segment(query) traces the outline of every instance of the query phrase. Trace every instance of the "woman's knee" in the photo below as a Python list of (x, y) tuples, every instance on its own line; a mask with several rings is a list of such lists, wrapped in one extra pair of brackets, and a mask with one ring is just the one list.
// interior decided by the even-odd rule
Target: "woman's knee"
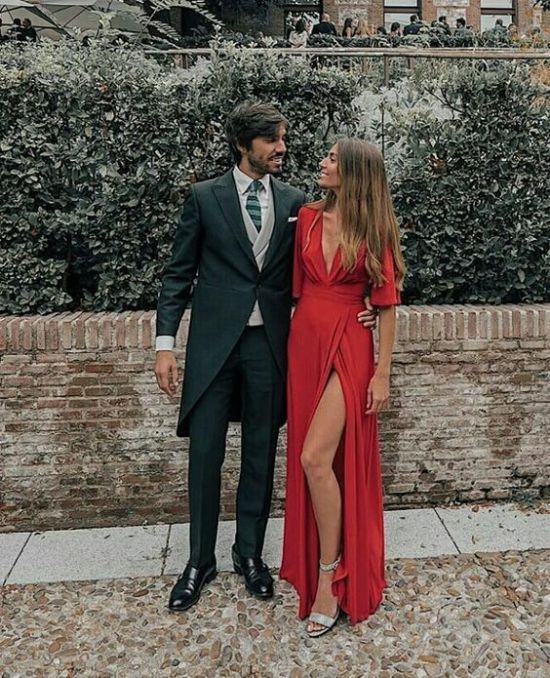
[(320, 449), (306, 447), (303, 451), (301, 457), (301, 464), (304, 471), (309, 478), (316, 479), (321, 479), (331, 473), (331, 465), (322, 460), (324, 456)]

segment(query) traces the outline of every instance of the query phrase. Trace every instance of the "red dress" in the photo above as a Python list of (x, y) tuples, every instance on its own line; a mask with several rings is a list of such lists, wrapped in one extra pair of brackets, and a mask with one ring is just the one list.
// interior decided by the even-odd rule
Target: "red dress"
[[(346, 424), (334, 464), (342, 495), (342, 544), (341, 561), (333, 578), (333, 592), (352, 623), (366, 619), (380, 604), (385, 585), (384, 566), (383, 502), (376, 415), (365, 415), (367, 388), (375, 368), (372, 332), (357, 322), (357, 313), (364, 309), (364, 294), (369, 282), (365, 266), (365, 248), (361, 249), (357, 264), (351, 272), (343, 268), (339, 248), (328, 272), (322, 252), (322, 213), (309, 207), (302, 207), (297, 220), (293, 278), (293, 296), (299, 300), (292, 320), (289, 340), (287, 481), (283, 555), (280, 576), (294, 586), (300, 597), (299, 617), (303, 618), (309, 615), (315, 597), (318, 579), (319, 545), (315, 519), (306, 479), (300, 460), (303, 444), (313, 416), (333, 368), (338, 373), (344, 395), (346, 410)], [(400, 301), (396, 287), (392, 254), (388, 247), (383, 262), (384, 285), (371, 288), (371, 302), (377, 306), (395, 305)]]

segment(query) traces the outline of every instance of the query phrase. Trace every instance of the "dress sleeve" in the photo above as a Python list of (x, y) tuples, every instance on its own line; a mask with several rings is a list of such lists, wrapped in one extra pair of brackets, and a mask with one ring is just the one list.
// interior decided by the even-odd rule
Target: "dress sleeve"
[(298, 218), (296, 222), (295, 230), (294, 251), (292, 281), (292, 295), (293, 299), (297, 299), (301, 296), (304, 274), (302, 251), (303, 241), (302, 235), (303, 227), (303, 212), (301, 209), (298, 214)]
[(385, 281), (383, 284), (378, 286), (373, 284), (371, 288), (370, 298), (371, 302), (374, 306), (387, 306), (396, 305), (401, 303), (400, 293), (396, 286), (395, 279), (395, 272), (393, 256), (390, 246), (385, 248), (383, 262), (382, 271)]

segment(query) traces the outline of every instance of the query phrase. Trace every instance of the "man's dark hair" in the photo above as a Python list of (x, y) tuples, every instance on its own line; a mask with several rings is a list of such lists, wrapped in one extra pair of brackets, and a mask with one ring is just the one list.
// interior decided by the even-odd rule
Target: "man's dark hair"
[(456, 19), (456, 22), (457, 26), (464, 27), (466, 26), (466, 22), (464, 18), (460, 17)]
[(418, 22), (418, 16), (414, 14), (410, 16), (410, 23), (413, 24), (417, 22)]
[(240, 162), (241, 156), (238, 145), (250, 149), (254, 138), (275, 136), (281, 126), (288, 128), (288, 121), (275, 107), (269, 104), (257, 103), (243, 103), (236, 107), (227, 119), (226, 128), (227, 138), (233, 155), (236, 162)]

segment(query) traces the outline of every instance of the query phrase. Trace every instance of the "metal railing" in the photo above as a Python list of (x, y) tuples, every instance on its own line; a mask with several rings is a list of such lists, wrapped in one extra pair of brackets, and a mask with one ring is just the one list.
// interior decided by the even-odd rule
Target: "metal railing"
[[(386, 85), (390, 80), (392, 65), (400, 61), (407, 70), (412, 70), (417, 62), (428, 60), (490, 60), (543, 62), (550, 61), (550, 49), (524, 48), (414, 48), (408, 47), (386, 48), (309, 48), (305, 49), (287, 48), (241, 48), (260, 57), (264, 55), (277, 55), (308, 59), (320, 65), (332, 65), (365, 74), (370, 72), (374, 64), (382, 67), (382, 80)], [(177, 68), (190, 68), (200, 59), (210, 59), (213, 53), (213, 49), (205, 48), (192, 49), (146, 50), (146, 53), (164, 61), (169, 58)], [(223, 54), (223, 49), (216, 52)]]

